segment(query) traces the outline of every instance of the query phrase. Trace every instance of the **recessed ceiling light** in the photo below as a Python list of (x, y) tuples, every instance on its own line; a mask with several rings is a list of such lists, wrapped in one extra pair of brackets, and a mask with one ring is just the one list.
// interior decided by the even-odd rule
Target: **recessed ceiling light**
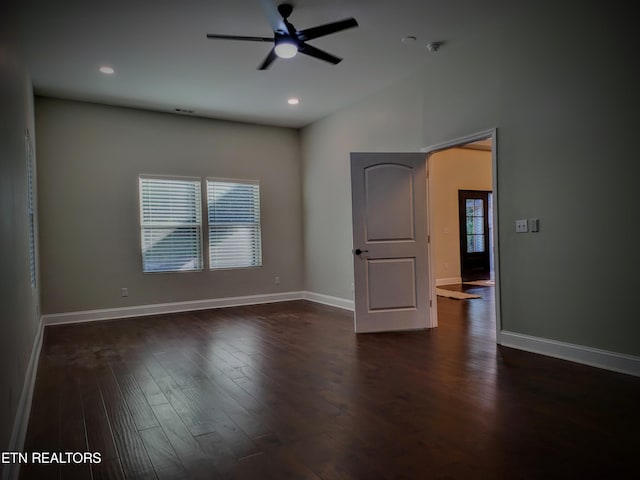
[(115, 73), (115, 71), (112, 67), (108, 66), (101, 66), (99, 69), (100, 72), (104, 74), (110, 75)]
[(401, 39), (401, 42), (404, 44), (412, 44), (416, 42), (416, 37), (414, 36), (406, 36)]
[(288, 100), (288, 104), (293, 105), (298, 105), (300, 102), (301, 101), (297, 98), (289, 98)]

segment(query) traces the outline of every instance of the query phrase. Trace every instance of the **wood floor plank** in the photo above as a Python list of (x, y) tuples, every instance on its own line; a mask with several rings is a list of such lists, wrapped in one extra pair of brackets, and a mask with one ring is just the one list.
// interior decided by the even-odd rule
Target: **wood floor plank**
[(141, 431), (140, 435), (148, 453), (156, 473), (158, 479), (163, 480), (188, 479), (189, 477), (182, 463), (176, 454), (170, 442), (167, 438), (162, 428), (157, 427)]
[(89, 381), (89, 374), (80, 376), (80, 380), (83, 384), (81, 391), (81, 398), (85, 421), (88, 451), (101, 453), (101, 462), (91, 466), (93, 477), (103, 479), (124, 479), (124, 474), (113, 436), (111, 426), (105, 408), (101, 392), (97, 384)]
[(290, 453), (299, 462), (306, 466), (319, 477), (323, 479), (348, 480), (352, 478), (339, 466), (338, 461), (344, 454), (337, 448), (337, 444), (333, 438), (327, 433), (320, 434), (287, 443), (286, 447)]
[(127, 374), (117, 376), (117, 381), (134, 422), (138, 430), (142, 430), (159, 426), (159, 424), (147, 399), (137, 382), (132, 375)]
[(170, 404), (161, 404), (153, 407), (154, 413), (159, 420), (162, 428), (168, 440), (182, 464), (190, 480), (204, 479), (211, 480), (222, 478), (219, 474), (210, 458), (205, 454), (199, 444)]
[(129, 478), (150, 479), (155, 478), (154, 470), (127, 405), (112, 371), (107, 365), (98, 374), (100, 389), (102, 393), (106, 412), (111, 426), (115, 443), (125, 476)]
[(213, 432), (195, 437), (200, 447), (221, 477), (226, 480), (232, 478), (235, 471), (238, 466), (238, 460), (235, 454), (232, 453), (225, 441), (217, 432)]
[(284, 444), (276, 437), (272, 435), (266, 435), (256, 439), (256, 443), (265, 454), (268, 459), (267, 469), (273, 472), (273, 474), (280, 478), (292, 478), (310, 480), (320, 480), (320, 477), (309, 467), (300, 461), (294, 452), (288, 445)]
[(216, 364), (207, 358), (200, 352), (193, 354), (187, 352), (186, 357), (203, 372), (212, 385), (212, 387), (219, 387), (232, 403), (236, 404), (247, 412), (259, 414), (264, 410), (264, 405), (246, 391), (232, 378), (230, 378), (221, 371)]
[[(60, 405), (60, 451), (65, 452), (88, 452), (88, 442), (86, 434), (85, 418), (79, 389), (76, 378), (66, 370), (61, 388)], [(87, 463), (78, 463), (72, 462), (67, 464), (61, 465), (60, 478), (63, 480), (79, 480), (91, 478), (91, 464)]]
[(207, 420), (212, 429), (211, 431), (215, 432), (223, 438), (228, 449), (238, 458), (242, 458), (259, 452), (254, 443), (235, 423), (222, 409), (217, 407), (213, 402), (209, 402), (209, 397), (206, 390), (199, 389), (188, 389), (184, 390), (185, 396), (189, 398), (192, 403), (200, 405), (200, 409), (201, 413)]
[[(33, 452), (60, 451), (60, 431), (61, 427), (60, 402), (61, 394), (60, 389), (56, 386), (63, 373), (62, 369), (55, 365), (49, 365), (41, 360), (38, 372), (32, 402), (42, 406), (36, 410), (32, 408), (28, 429), (29, 434), (25, 440), (24, 450), (31, 457)], [(27, 463), (20, 466), (20, 478), (45, 478), (49, 476), (53, 478), (59, 478), (61, 465), (36, 463), (31, 460)]]
[(167, 403), (168, 401), (162, 392), (142, 360), (137, 356), (135, 357), (124, 359), (130, 373), (136, 381), (146, 399), (148, 404), (152, 406)]
[(206, 409), (201, 408), (201, 406), (183, 391), (175, 381), (170, 377), (166, 377), (156, 381), (171, 405), (190, 431), (195, 436), (202, 435), (216, 431), (217, 421)]

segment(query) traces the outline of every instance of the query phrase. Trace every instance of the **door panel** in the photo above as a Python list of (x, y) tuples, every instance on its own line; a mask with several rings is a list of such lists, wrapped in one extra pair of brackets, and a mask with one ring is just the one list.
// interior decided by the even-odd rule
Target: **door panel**
[[(414, 240), (414, 211), (412, 186), (413, 182), (413, 169), (404, 165), (388, 164), (370, 166), (364, 170), (365, 184), (366, 221), (365, 225), (367, 242), (401, 240)], [(395, 192), (391, 196), (389, 192)]]
[(387, 311), (416, 308), (416, 291), (415, 258), (400, 258), (396, 259), (366, 259), (367, 298), (369, 311)]
[(362, 153), (351, 153), (351, 164), (354, 264), (355, 310), (355, 332), (387, 331), (425, 328), (429, 327), (429, 299), (430, 295), (427, 258), (426, 211), (426, 162), (424, 154)]
[(481, 191), (459, 190), (459, 198), (460, 238), (461, 264), (461, 276), (463, 281), (484, 280), (490, 278), (490, 237), (489, 224), (490, 220), (489, 207), (489, 191)]

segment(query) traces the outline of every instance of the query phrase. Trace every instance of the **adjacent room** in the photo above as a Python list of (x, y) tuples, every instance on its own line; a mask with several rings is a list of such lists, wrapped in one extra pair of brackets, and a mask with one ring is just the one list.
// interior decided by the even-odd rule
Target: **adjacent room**
[(0, 471), (3, 479), (213, 479), (634, 478), (639, 468), (637, 433), (640, 428), (640, 318), (635, 300), (636, 184), (640, 174), (635, 133), (640, 102), (634, 18), (630, 11), (593, 1), (330, 1), (218, 0), (105, 2), (10, 0), (0, 6), (0, 362)]

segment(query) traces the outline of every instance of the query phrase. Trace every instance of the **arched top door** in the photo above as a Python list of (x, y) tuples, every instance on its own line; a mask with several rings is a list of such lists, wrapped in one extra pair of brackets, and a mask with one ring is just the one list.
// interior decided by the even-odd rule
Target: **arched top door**
[(424, 154), (362, 153), (351, 153), (355, 307), (355, 332), (366, 332), (417, 329), (427, 328), (429, 324), (429, 276), (427, 260), (426, 175), (426, 162)]

